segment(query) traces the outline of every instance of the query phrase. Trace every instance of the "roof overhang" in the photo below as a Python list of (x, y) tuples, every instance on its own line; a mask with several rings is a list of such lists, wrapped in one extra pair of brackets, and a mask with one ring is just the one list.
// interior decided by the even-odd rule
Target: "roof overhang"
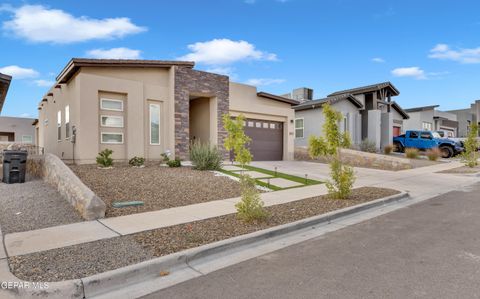
[(359, 109), (363, 108), (364, 107), (361, 102), (356, 99), (353, 95), (349, 94), (343, 94), (345, 95), (341, 95), (333, 97), (327, 97), (327, 98), (310, 101), (305, 102), (292, 108), (296, 111), (297, 111), (320, 108), (324, 105), (328, 103), (329, 104), (333, 104), (343, 100), (346, 100), (353, 104), (353, 105)]
[(188, 61), (175, 61), (153, 60), (142, 60), (120, 59), (94, 59), (74, 58), (70, 60), (70, 61), (56, 78), (58, 84), (66, 83), (70, 80), (81, 67), (130, 67), (153, 68), (169, 68), (173, 66), (181, 66), (190, 68), (194, 68), (194, 62)]
[(400, 93), (398, 89), (390, 82), (381, 82), (383, 83), (371, 84), (373, 85), (364, 86), (356, 88), (339, 91), (333, 93), (329, 95), (328, 96), (328, 97), (341, 95), (342, 94), (351, 94), (355, 95), (359, 94), (375, 92), (384, 89), (386, 89), (391, 92), (389, 93), (393, 96), (398, 96)]
[(284, 97), (264, 92), (259, 92), (258, 91), (257, 96), (281, 102), (290, 104), (291, 105), (298, 105), (299, 103), (298, 101)]
[(1, 113), (5, 100), (12, 78), (11, 76), (3, 74), (0, 73), (0, 113)]
[(393, 101), (391, 105), (393, 109), (394, 108), (403, 118), (404, 119), (409, 119), (410, 117), (406, 111), (402, 108), (395, 102)]
[(423, 111), (434, 110), (434, 109), (439, 107), (441, 105), (429, 105), (431, 106), (427, 106), (417, 107), (405, 109), (406, 112), (418, 112)]

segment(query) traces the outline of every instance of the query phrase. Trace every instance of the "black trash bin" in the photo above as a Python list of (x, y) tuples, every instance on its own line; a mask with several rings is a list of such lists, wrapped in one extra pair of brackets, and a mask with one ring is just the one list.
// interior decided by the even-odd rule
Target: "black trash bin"
[(3, 154), (4, 158), (3, 159), (3, 182), (8, 184), (19, 183), (25, 183), (26, 169), (27, 155), (27, 151), (21, 151), (5, 150)]

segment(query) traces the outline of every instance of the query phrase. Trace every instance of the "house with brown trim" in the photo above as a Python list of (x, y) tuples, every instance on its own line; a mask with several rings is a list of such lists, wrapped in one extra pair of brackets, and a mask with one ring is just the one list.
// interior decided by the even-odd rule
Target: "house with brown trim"
[(429, 106), (415, 107), (413, 108), (405, 109), (410, 117), (406, 122), (406, 130), (421, 130), (438, 131), (442, 132), (445, 137), (458, 137), (458, 126), (457, 115), (453, 113), (441, 111), (437, 109), (440, 105), (433, 105)]
[(263, 92), (257, 92), (257, 87), (230, 82), (228, 76), (195, 70), (193, 62), (180, 61), (84, 59), (74, 58), (65, 66), (56, 79), (56, 83), (41, 100), (38, 107), (38, 146), (44, 147), (46, 153), (52, 153), (67, 161), (78, 163), (94, 163), (99, 152), (107, 148), (114, 150), (113, 158), (117, 160), (127, 160), (137, 155), (152, 160), (160, 159), (162, 153), (169, 151), (179, 158), (189, 160), (189, 144), (194, 140), (217, 145), (228, 156), (223, 147), (226, 132), (223, 127), (222, 116), (228, 112), (234, 117), (242, 114), (246, 116), (245, 131), (252, 139), (250, 146), (254, 160), (293, 160), (294, 142), (294, 112), (291, 108), (297, 101)]
[[(340, 126), (342, 132), (349, 132), (351, 139), (354, 144), (360, 144), (362, 140), (368, 139), (376, 144), (377, 149), (391, 143), (394, 136), (401, 134), (404, 130), (404, 121), (409, 118), (408, 114), (394, 101), (392, 101), (392, 97), (400, 95), (398, 90), (391, 82), (386, 82), (335, 92), (322, 99), (314, 100), (310, 98), (299, 99), (302, 103), (292, 108), (295, 110), (295, 147), (307, 147), (309, 136), (312, 135), (319, 136), (323, 134), (322, 129), (324, 121), (322, 106), (327, 103), (331, 105), (336, 110), (341, 112), (343, 116)], [(312, 95), (314, 92), (298, 92), (298, 88), (294, 94), (301, 94)]]
[[(467, 137), (470, 131), (471, 125), (476, 123), (480, 126), (480, 100), (475, 100), (470, 106), (470, 107), (465, 109), (451, 110), (446, 112), (453, 114), (457, 116), (458, 128), (458, 137), (463, 138)], [(480, 131), (479, 133), (478, 132), (480, 138)]]

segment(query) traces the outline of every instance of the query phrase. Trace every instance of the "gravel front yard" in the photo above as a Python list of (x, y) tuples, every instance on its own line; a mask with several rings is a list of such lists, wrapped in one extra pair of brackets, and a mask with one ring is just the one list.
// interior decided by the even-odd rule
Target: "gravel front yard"
[(466, 166), (459, 167), (439, 172), (440, 173), (460, 174), (471, 174), (480, 172), (480, 165), (474, 167), (473, 168)]
[[(239, 183), (228, 178), (216, 176), (210, 171), (195, 171), (189, 167), (171, 168), (160, 166), (156, 164), (148, 165), (144, 168), (134, 168), (127, 165), (116, 164), (114, 168), (108, 170), (98, 169), (96, 165), (70, 165), (71, 168), (83, 182), (107, 204), (106, 217), (112, 217), (145, 212), (175, 207), (216, 200), (231, 198), (240, 196), (240, 187)], [(116, 201), (135, 201), (144, 201), (144, 205), (139, 207), (113, 208), (112, 203)]]
[(0, 181), (0, 226), (3, 234), (39, 229), (49, 227), (83, 221), (83, 220), (70, 203), (59, 194), (56, 190), (39, 179), (33, 179), (21, 184), (5, 184)]
[[(399, 193), (398, 191), (389, 189), (364, 187), (354, 190), (350, 199), (344, 200), (334, 200), (321, 196), (266, 208), (270, 216), (265, 222), (247, 224), (237, 219), (234, 214), (154, 230), (137, 234), (46, 251), (33, 254), (9, 258), (12, 273), (21, 279), (37, 281), (55, 281), (79, 278), (103, 272), (183, 250), (222, 240), (317, 215)], [(93, 254), (84, 254), (88, 252)]]

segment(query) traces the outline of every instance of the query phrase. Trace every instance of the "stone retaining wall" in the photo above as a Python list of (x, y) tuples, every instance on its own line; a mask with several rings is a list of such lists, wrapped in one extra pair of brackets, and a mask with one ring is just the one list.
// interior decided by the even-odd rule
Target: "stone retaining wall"
[[(373, 168), (377, 169), (397, 171), (399, 170), (412, 169), (413, 167), (409, 159), (407, 159), (391, 156), (379, 154), (371, 153), (348, 149), (341, 149), (341, 161), (351, 166), (358, 167)], [(325, 157), (320, 157), (313, 159), (310, 157), (306, 148), (301, 148), (297, 147), (295, 150), (295, 160), (311, 161), (315, 161), (327, 163), (328, 159)]]
[(62, 196), (71, 203), (85, 220), (93, 220), (105, 217), (106, 204), (76, 176), (70, 168), (66, 165), (56, 156), (52, 154), (47, 154), (44, 156), (33, 156), (28, 158), (27, 165), (27, 171), (29, 175), (40, 177), (47, 183), (57, 189)]

